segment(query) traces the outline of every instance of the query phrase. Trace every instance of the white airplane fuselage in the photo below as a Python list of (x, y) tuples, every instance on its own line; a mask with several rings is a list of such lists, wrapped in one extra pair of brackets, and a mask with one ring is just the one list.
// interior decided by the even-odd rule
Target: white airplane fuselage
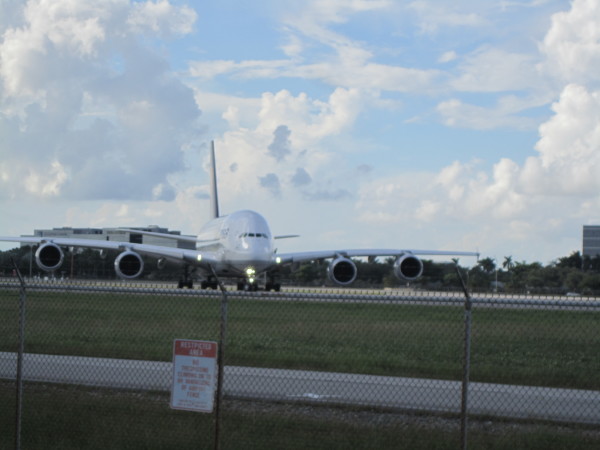
[(196, 245), (197, 250), (213, 252), (217, 263), (214, 268), (218, 275), (233, 276), (241, 276), (250, 278), (265, 271), (275, 263), (273, 236), (265, 219), (258, 213), (248, 210), (241, 210), (228, 215), (213, 219), (204, 226), (197, 237), (198, 241)]

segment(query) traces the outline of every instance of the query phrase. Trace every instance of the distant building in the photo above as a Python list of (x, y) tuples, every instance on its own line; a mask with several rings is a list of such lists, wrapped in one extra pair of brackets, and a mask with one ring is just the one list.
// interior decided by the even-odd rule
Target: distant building
[[(116, 228), (82, 228), (62, 227), (42, 230), (34, 230), (33, 237), (51, 237), (72, 238), (96, 240), (106, 240), (122, 242), (140, 243), (176, 248), (194, 249), (194, 243), (165, 238), (145, 235)], [(181, 235), (181, 231), (171, 231), (166, 228), (159, 227), (155, 225), (145, 227), (128, 227), (129, 229), (143, 231), (176, 235)], [(24, 237), (32, 237), (30, 236), (21, 236)]]
[(600, 225), (583, 225), (583, 246), (582, 255), (592, 257), (600, 255)]

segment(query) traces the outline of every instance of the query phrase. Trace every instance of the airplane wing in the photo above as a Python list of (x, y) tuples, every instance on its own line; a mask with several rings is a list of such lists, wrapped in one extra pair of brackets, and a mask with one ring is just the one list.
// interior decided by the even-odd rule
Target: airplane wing
[(304, 261), (331, 259), (328, 269), (328, 277), (338, 285), (350, 285), (357, 277), (357, 268), (351, 257), (366, 257), (373, 258), (379, 256), (395, 257), (393, 268), (395, 275), (400, 279), (409, 282), (417, 279), (422, 275), (424, 267), (422, 262), (417, 255), (422, 256), (480, 256), (474, 252), (418, 250), (397, 249), (352, 249), (348, 250), (315, 251), (277, 254), (279, 264), (300, 263)]
[(36, 245), (53, 244), (60, 247), (72, 247), (89, 248), (101, 250), (130, 251), (157, 258), (165, 258), (171, 261), (187, 263), (191, 265), (208, 269), (210, 265), (216, 264), (216, 260), (213, 253), (194, 250), (168, 247), (163, 246), (114, 241), (66, 238), (44, 237), (0, 237), (0, 241), (9, 242), (17, 242)]
[(479, 257), (479, 253), (475, 252), (453, 251), (417, 250), (406, 249), (352, 249), (348, 250), (336, 250), (314, 251), (301, 252), (283, 253), (277, 255), (280, 259), (281, 263), (290, 263), (333, 258), (340, 257), (348, 258), (357, 257), (375, 257), (379, 256), (386, 257), (397, 257), (407, 255), (434, 256), (472, 256)]

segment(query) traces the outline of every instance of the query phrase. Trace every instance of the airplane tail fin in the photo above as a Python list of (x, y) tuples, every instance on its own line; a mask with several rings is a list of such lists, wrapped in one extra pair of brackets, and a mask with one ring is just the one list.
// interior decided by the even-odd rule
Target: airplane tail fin
[(210, 191), (211, 203), (211, 218), (215, 218), (219, 217), (219, 206), (217, 189), (216, 166), (214, 145), (214, 141), (211, 141), (211, 147), (210, 160), (211, 166), (210, 173), (211, 193)]

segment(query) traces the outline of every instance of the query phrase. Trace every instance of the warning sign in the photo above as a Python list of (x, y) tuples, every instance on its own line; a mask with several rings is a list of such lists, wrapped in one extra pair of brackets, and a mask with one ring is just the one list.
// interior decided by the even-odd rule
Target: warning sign
[(170, 408), (203, 412), (212, 412), (216, 385), (216, 371), (217, 343), (209, 341), (175, 339), (173, 350), (173, 373)]

